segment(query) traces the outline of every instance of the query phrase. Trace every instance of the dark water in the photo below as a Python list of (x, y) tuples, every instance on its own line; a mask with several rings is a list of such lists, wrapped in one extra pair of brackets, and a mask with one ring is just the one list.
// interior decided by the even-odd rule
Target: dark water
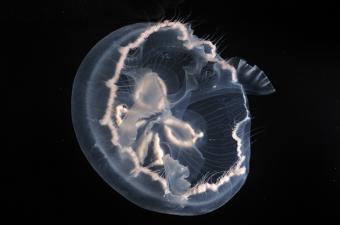
[[(339, 68), (339, 44), (336, 35), (336, 7), (323, 3), (300, 4), (285, 1), (268, 4), (261, 4), (230, 1), (223, 4), (214, 0), (201, 3), (194, 1), (150, 1), (144, 4), (127, 0), (103, 2), (75, 1), (66, 3), (16, 4), (10, 8), (1, 20), (7, 23), (11, 41), (2, 43), (11, 50), (7, 57), (9, 70), (4, 75), (8, 80), (6, 85), (8, 92), (7, 109), (10, 119), (4, 118), (10, 125), (7, 151), (15, 155), (7, 160), (6, 170), (9, 181), (4, 184), (9, 187), (4, 205), (15, 213), (14, 219), (34, 219), (37, 223), (48, 224), (79, 223), (86, 224), (119, 224), (122, 219), (129, 223), (136, 221), (142, 224), (274, 224), (278, 221), (291, 222), (338, 220), (334, 207), (338, 158), (340, 125), (338, 117), (340, 113)], [(82, 59), (96, 42), (112, 31), (125, 25), (146, 20), (157, 20), (163, 18), (186, 18), (191, 21), (198, 36), (214, 33), (213, 40), (224, 37), (219, 46), (223, 57), (240, 56), (257, 65), (266, 72), (276, 89), (276, 94), (262, 97), (250, 96), (249, 101), (252, 117), (252, 153), (249, 177), (243, 188), (227, 205), (212, 213), (197, 217), (184, 217), (168, 216), (143, 210), (129, 202), (115, 192), (93, 171), (80, 150), (71, 124), (70, 101), (73, 78)]]

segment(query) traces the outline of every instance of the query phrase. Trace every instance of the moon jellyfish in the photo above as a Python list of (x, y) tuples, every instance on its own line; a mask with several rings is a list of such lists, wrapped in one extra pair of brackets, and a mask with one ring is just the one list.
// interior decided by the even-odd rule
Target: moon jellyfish
[(129, 200), (142, 208), (163, 213), (181, 215), (197, 215), (207, 213), (220, 207), (227, 202), (240, 190), (246, 179), (249, 169), (250, 147), (250, 115), (248, 110), (246, 94), (264, 95), (274, 92), (274, 88), (264, 73), (256, 66), (249, 65), (245, 60), (235, 57), (225, 61), (217, 54), (215, 45), (210, 41), (198, 38), (188, 24), (177, 22), (166, 21), (158, 23), (139, 23), (123, 27), (113, 32), (96, 44), (83, 61), (78, 71), (73, 85), (72, 104), (72, 119), (78, 141), (87, 159), (100, 176), (115, 190)]

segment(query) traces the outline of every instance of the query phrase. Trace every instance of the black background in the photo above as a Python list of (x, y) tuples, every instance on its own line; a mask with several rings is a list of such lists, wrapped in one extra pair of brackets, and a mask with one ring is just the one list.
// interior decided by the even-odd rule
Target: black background
[[(337, 19), (339, 7), (322, 2), (303, 4), (286, 1), (270, 3), (246, 3), (242, 1), (151, 1), (145, 2), (128, 0), (107, 2), (79, 0), (53, 3), (14, 3), (2, 18), (10, 32), (10, 41), (2, 44), (10, 50), (7, 56), (8, 62), (7, 86), (8, 92), (7, 109), (9, 117), (3, 121), (9, 123), (8, 149), (14, 156), (8, 159), (9, 190), (5, 203), (16, 215), (11, 219), (31, 219), (42, 224), (129, 224), (135, 221), (141, 224), (275, 224), (282, 222), (331, 221), (340, 219), (336, 214), (335, 200), (340, 128), (339, 53), (339, 39), (335, 36), (340, 24)], [(249, 96), (252, 117), (252, 153), (250, 173), (247, 182), (238, 194), (223, 207), (209, 214), (195, 217), (182, 217), (159, 214), (139, 208), (125, 199), (107, 185), (89, 165), (79, 147), (73, 130), (70, 111), (72, 83), (78, 67), (87, 53), (96, 42), (117, 28), (141, 21), (157, 21), (163, 18), (183, 19), (193, 24), (197, 36), (211, 35), (212, 40), (223, 36), (219, 49), (223, 57), (240, 56), (257, 65), (266, 72), (276, 89), (276, 93), (269, 96)]]

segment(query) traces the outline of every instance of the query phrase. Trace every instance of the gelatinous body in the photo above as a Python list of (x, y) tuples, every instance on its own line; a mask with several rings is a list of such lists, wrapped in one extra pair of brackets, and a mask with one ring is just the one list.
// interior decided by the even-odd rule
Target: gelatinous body
[(93, 48), (80, 66), (74, 83), (72, 101), (72, 115), (76, 134), (82, 149), (91, 164), (102, 178), (123, 196), (141, 207), (151, 210), (170, 214), (187, 215), (194, 215), (207, 213), (223, 205), (235, 195), (244, 183), (247, 175), (250, 153), (250, 119), (247, 107), (246, 93), (259, 94), (268, 94), (273, 92), (274, 88), (261, 70), (255, 66), (248, 65), (244, 60), (235, 58), (225, 61), (216, 52), (215, 46), (211, 42), (197, 38), (188, 25), (177, 22), (165, 21), (161, 23), (143, 23), (126, 26), (108, 35)]

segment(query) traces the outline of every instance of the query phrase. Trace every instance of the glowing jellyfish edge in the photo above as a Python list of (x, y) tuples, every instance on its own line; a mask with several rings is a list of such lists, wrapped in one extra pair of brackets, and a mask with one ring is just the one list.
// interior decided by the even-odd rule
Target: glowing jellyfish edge
[[(250, 66), (241, 60), (236, 66), (230, 62), (222, 59), (217, 55), (215, 46), (211, 41), (199, 39), (192, 34), (187, 25), (180, 22), (165, 21), (160, 23), (148, 24), (135, 40), (123, 46), (118, 46), (120, 55), (116, 64), (112, 78), (105, 82), (109, 92), (105, 112), (100, 121), (100, 125), (108, 128), (111, 135), (111, 144), (116, 147), (111, 150), (118, 152), (119, 157), (132, 163), (132, 168), (129, 172), (130, 176), (124, 177), (116, 172), (108, 172), (105, 168), (107, 163), (109, 168), (119, 167), (110, 158), (97, 141), (95, 135), (85, 134), (80, 130), (88, 129), (91, 119), (86, 113), (87, 104), (78, 98), (86, 89), (89, 82), (81, 81), (79, 77), (83, 72), (86, 63), (93, 59), (90, 51), (87, 62), (83, 62), (77, 74), (72, 96), (72, 117), (77, 136), (83, 151), (90, 162), (97, 171), (111, 186), (137, 205), (150, 210), (171, 214), (184, 215), (194, 215), (203, 214), (212, 211), (226, 203), (240, 188), (245, 181), (249, 162), (249, 139), (242, 137), (245, 127), (249, 127), (250, 115), (247, 106), (247, 99), (245, 93), (262, 94), (271, 94), (274, 89), (263, 72), (254, 66), (251, 71), (247, 70), (244, 74), (239, 73), (243, 69)], [(125, 113), (126, 109), (121, 105), (113, 108), (118, 88), (116, 84), (119, 78), (129, 51), (142, 45), (148, 37), (162, 29), (171, 29), (179, 32), (178, 39), (183, 42), (183, 47), (189, 50), (202, 45), (210, 46), (210, 52), (205, 54), (205, 59), (209, 62), (217, 63), (224, 70), (228, 70), (231, 74), (231, 81), (241, 89), (243, 98), (244, 108), (246, 114), (244, 118), (235, 124), (232, 130), (232, 137), (236, 143), (237, 161), (214, 182), (209, 182), (203, 179), (194, 186), (189, 188), (183, 193), (177, 194), (170, 191), (168, 181), (157, 173), (141, 164), (142, 156), (129, 146), (122, 146), (118, 140), (117, 125), (122, 122), (121, 113)], [(153, 181), (158, 183), (163, 191), (163, 200), (156, 196), (151, 196), (146, 190), (143, 196), (136, 192), (141, 191), (136, 182), (132, 185), (131, 180), (143, 174)], [(177, 163), (169, 155), (165, 155), (159, 148), (159, 135), (153, 133), (146, 137), (149, 141), (153, 138), (158, 161), (156, 163), (163, 164), (163, 159), (171, 163)], [(235, 187), (227, 187), (234, 190), (219, 193), (219, 189), (227, 185)], [(194, 137), (199, 139), (204, 134), (192, 132)], [(176, 124), (176, 118), (169, 117), (168, 121)], [(166, 86), (159, 81), (160, 86), (164, 86), (163, 94), (166, 94)], [(247, 82), (253, 77), (256, 76), (255, 82), (251, 83)], [(152, 199), (153, 203), (144, 205), (143, 201), (150, 201)], [(240, 179), (235, 184), (231, 183), (234, 178)], [(205, 194), (205, 198), (200, 197), (200, 194)], [(190, 201), (197, 196), (198, 200)], [(241, 82), (238, 76), (243, 76)], [(213, 196), (215, 192), (219, 197)], [(91, 65), (92, 70), (96, 65)]]

